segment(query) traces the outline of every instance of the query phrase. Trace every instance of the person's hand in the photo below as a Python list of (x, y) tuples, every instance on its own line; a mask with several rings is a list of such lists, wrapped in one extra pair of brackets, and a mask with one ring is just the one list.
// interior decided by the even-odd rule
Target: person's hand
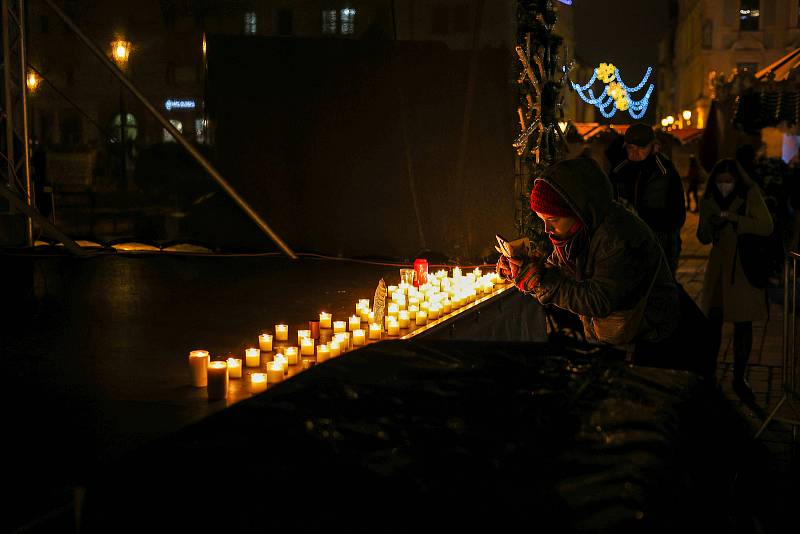
[(544, 262), (543, 258), (532, 258), (524, 262), (519, 263), (515, 270), (514, 283), (519, 290), (526, 293), (532, 292), (539, 283), (544, 269)]
[(513, 280), (512, 271), (507, 257), (501, 254), (496, 265), (496, 273), (503, 278), (510, 281)]

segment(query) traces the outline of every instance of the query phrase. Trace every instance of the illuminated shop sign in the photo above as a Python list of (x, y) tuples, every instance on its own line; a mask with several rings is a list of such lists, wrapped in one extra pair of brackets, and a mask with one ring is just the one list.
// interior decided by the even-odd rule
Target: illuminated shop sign
[(197, 106), (195, 100), (185, 100), (167, 99), (164, 105), (166, 110), (170, 111), (174, 109), (193, 109)]

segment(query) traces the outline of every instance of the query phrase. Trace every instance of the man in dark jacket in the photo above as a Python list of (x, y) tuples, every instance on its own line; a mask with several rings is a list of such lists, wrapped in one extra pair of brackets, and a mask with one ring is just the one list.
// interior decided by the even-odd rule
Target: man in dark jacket
[(624, 135), (627, 158), (612, 169), (610, 176), (615, 192), (615, 198), (634, 211), (644, 220), (653, 231), (667, 258), (672, 273), (676, 272), (681, 248), (680, 231), (685, 222), (686, 212), (684, 192), (681, 178), (671, 161), (664, 155), (655, 151), (655, 136), (651, 127), (645, 124), (639, 123), (631, 125), (626, 131)]
[[(668, 338), (676, 329), (679, 317), (677, 289), (671, 272), (652, 232), (642, 220), (613, 200), (611, 183), (593, 159), (577, 158), (557, 163), (535, 180), (531, 195), (531, 209), (544, 221), (545, 229), (555, 248), (549, 258), (500, 258), (497, 267), (499, 273), (513, 280), (518, 289), (537, 298), (543, 304), (552, 304), (580, 316), (587, 340), (614, 346), (634, 355), (638, 342), (647, 342), (650, 347)], [(663, 366), (672, 367), (668, 361)]]

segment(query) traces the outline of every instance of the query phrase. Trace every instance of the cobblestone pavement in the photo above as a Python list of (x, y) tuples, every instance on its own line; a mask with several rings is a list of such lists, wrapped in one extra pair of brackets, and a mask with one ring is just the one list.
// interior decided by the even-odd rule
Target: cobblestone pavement
[[(753, 326), (753, 346), (746, 376), (755, 394), (757, 407), (751, 407), (744, 404), (732, 390), (733, 357), (732, 348), (732, 324), (725, 324), (723, 331), (723, 340), (717, 362), (717, 378), (718, 386), (726, 396), (745, 416), (752, 426), (754, 435), (768, 416), (780, 401), (783, 395), (782, 375), (783, 303), (770, 301), (769, 318), (765, 321), (755, 322)], [(687, 213), (687, 220), (682, 232), (683, 244), (678, 268), (677, 279), (698, 303), (700, 296), (710, 245), (701, 245), (696, 238), (698, 215), (694, 213)], [(759, 437), (773, 454), (778, 468), (787, 468), (797, 464), (799, 451), (797, 445), (800, 441), (800, 433), (793, 441), (792, 428), (782, 422), (773, 420)], [(785, 403), (776, 415), (796, 419), (800, 418), (800, 413), (793, 413), (793, 409), (800, 411), (800, 402)], [(782, 286), (775, 291), (782, 296)]]

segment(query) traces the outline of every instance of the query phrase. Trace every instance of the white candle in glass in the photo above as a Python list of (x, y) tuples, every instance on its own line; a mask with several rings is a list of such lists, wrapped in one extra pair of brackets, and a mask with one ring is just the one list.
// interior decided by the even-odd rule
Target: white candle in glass
[(228, 392), (228, 387), (229, 379), (227, 361), (213, 361), (208, 364), (207, 370), (208, 386), (207, 384), (208, 398), (212, 400), (226, 399)]
[(357, 312), (360, 308), (364, 307), (369, 308), (370, 304), (370, 300), (368, 299), (359, 299), (359, 300), (356, 306), (356, 308)]
[(256, 394), (261, 392), (266, 391), (268, 378), (266, 373), (262, 373), (252, 373), (250, 376), (250, 390), (251, 394)]
[(229, 357), (227, 360), (228, 369), (229, 373), (229, 378), (242, 378), (242, 360), (238, 358)]
[(390, 285), (388, 286), (387, 287), (387, 293), (390, 294), (391, 294), (397, 291), (398, 290), (398, 286), (396, 285)]
[(260, 350), (264, 352), (268, 352), (272, 351), (273, 341), (273, 336), (267, 333), (263, 333), (259, 335), (259, 346)]
[(345, 332), (347, 323), (344, 321), (334, 321), (333, 324), (333, 328), (334, 334), (339, 333)]
[(409, 314), (408, 310), (401, 310), (398, 314), (398, 323), (400, 328), (408, 328), (409, 324)]
[(288, 341), (288, 325), (284, 324), (276, 324), (275, 327), (275, 339), (279, 341)]
[(398, 321), (390, 317), (387, 323), (387, 330), (389, 336), (395, 336), (399, 335), (399, 325)]
[(272, 361), (267, 366), (267, 383), (272, 384), (277, 383), (282, 381), (284, 377), (284, 369), (282, 364), (277, 361)]
[(340, 348), (340, 352), (344, 352), (348, 349), (349, 345), (349, 337), (347, 333), (339, 333), (334, 335), (334, 341), (338, 343)]
[(452, 309), (451, 305), (451, 301), (447, 298), (445, 298), (442, 302), (442, 311), (445, 315), (450, 313)]
[(319, 315), (319, 324), (320, 328), (330, 329), (332, 321), (332, 314), (322, 311)]
[(188, 360), (191, 382), (194, 387), (207, 387), (207, 369), (209, 362), (209, 352), (205, 350), (192, 350), (189, 354)]
[(378, 340), (381, 338), (382, 328), (380, 324), (375, 323), (371, 323), (369, 327), (369, 340)]
[(415, 320), (415, 324), (418, 326), (426, 325), (427, 323), (427, 312), (423, 310), (419, 310), (416, 314)]
[(417, 312), (419, 311), (418, 306), (414, 305), (410, 305), (407, 311), (408, 313), (409, 318), (411, 321), (415, 320)]
[(341, 353), (341, 347), (338, 341), (334, 340), (328, 344), (328, 345), (330, 356), (331, 358), (339, 356)]
[(440, 317), (441, 313), (441, 308), (438, 304), (435, 304), (431, 305), (428, 312), (428, 316), (429, 320), (436, 320)]
[(301, 340), (306, 338), (310, 338), (311, 334), (311, 331), (307, 329), (302, 329), (297, 331), (297, 342), (298, 346), (302, 346), (301, 341)]
[(359, 312), (360, 320), (364, 322), (369, 322), (370, 309), (367, 307), (362, 307)]
[[(298, 364), (298, 347), (287, 347), (283, 354), (276, 355), (275, 361), (278, 361), (286, 368), (287, 365), (294, 365)], [(277, 357), (280, 356), (280, 358)]]
[(357, 329), (352, 332), (352, 338), (353, 346), (361, 346), (365, 344), (365, 338), (366, 332), (362, 329)]
[(315, 343), (313, 339), (308, 337), (300, 339), (300, 352), (301, 356), (314, 356), (314, 347)]
[(323, 362), (329, 359), (331, 355), (329, 348), (325, 343), (317, 347), (317, 354), (316, 359), (317, 363)]
[(388, 305), (387, 310), (387, 316), (392, 317), (397, 317), (399, 312), (399, 307), (397, 303), (393, 302)]
[(256, 348), (247, 348), (245, 351), (245, 362), (247, 367), (259, 367), (261, 363), (260, 360), (260, 349)]
[(349, 329), (351, 332), (355, 330), (360, 328), (361, 319), (358, 315), (354, 315), (349, 318)]

